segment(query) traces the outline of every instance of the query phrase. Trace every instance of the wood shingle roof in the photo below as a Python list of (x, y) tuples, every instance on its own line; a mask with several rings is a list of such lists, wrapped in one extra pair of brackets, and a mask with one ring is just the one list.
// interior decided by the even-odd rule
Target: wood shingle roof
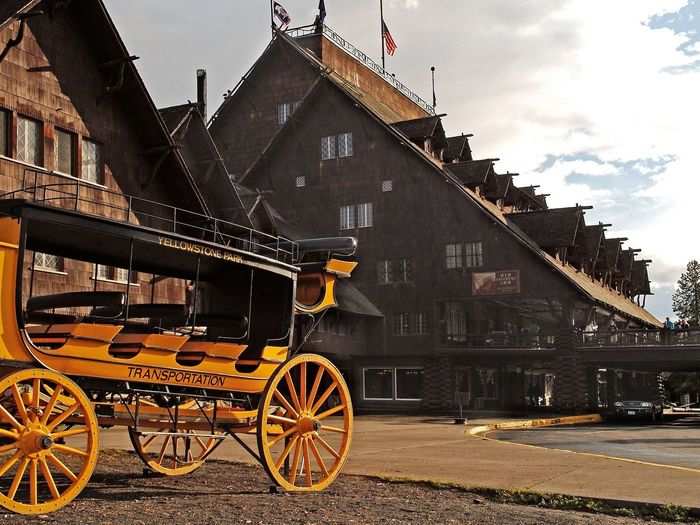
[(580, 207), (565, 208), (541, 210), (522, 213), (507, 214), (508, 220), (513, 222), (516, 226), (536, 242), (542, 248), (546, 250), (571, 247), (575, 246), (577, 233), (584, 213)]

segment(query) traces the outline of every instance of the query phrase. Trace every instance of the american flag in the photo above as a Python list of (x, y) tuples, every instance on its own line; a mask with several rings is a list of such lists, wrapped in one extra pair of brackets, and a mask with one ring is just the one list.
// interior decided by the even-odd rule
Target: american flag
[(386, 49), (387, 53), (392, 57), (397, 49), (397, 46), (385, 22), (382, 19), (382, 27)]

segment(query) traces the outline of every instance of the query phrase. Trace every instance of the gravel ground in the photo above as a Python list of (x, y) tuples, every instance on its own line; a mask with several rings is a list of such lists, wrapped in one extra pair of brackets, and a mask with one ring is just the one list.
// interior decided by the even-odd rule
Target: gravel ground
[(479, 496), (452, 489), (435, 489), (421, 484), (383, 482), (376, 479), (342, 475), (326, 492), (309, 495), (270, 494), (268, 481), (261, 468), (212, 460), (198, 471), (183, 478), (143, 477), (141, 463), (134, 455), (126, 452), (106, 451), (101, 453), (99, 464), (87, 488), (71, 505), (54, 514), (30, 518), (0, 513), (0, 524), (57, 523), (69, 525), (100, 524), (171, 524), (325, 524), (329, 523), (356, 524), (496, 524), (500, 525), (521, 524), (580, 524), (627, 525), (653, 522), (634, 519), (493, 503)]

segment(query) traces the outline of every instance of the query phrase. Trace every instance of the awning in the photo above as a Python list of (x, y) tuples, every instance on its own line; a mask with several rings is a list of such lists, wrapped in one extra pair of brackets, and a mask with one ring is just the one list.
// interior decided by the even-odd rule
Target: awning
[(337, 279), (335, 287), (335, 297), (340, 311), (362, 316), (380, 318), (385, 317), (382, 313), (364, 294), (346, 279)]

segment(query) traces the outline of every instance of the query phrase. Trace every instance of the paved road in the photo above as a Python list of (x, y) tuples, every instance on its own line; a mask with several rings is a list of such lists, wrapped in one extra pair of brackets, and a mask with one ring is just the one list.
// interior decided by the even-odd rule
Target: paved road
[(612, 424), (499, 432), (489, 435), (501, 440), (540, 446), (548, 448), (606, 455), (654, 463), (700, 469), (700, 415), (672, 421), (661, 425), (645, 425), (631, 422)]

